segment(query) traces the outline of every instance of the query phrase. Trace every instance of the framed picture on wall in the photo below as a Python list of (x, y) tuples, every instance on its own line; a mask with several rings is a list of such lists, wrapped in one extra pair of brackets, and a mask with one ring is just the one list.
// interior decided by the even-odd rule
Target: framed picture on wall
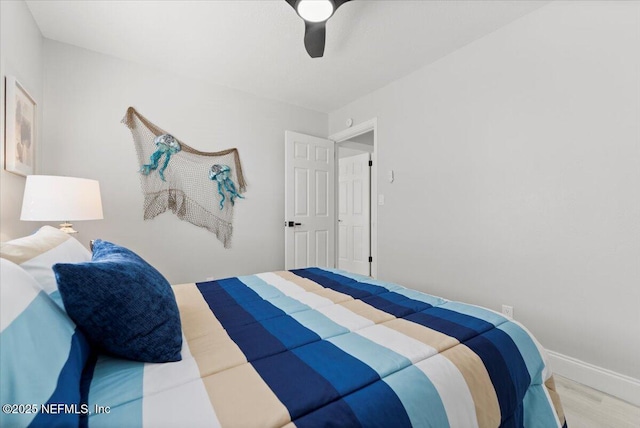
[(37, 104), (22, 85), (12, 76), (7, 76), (5, 94), (5, 169), (10, 172), (25, 176), (35, 173), (36, 133), (36, 115)]

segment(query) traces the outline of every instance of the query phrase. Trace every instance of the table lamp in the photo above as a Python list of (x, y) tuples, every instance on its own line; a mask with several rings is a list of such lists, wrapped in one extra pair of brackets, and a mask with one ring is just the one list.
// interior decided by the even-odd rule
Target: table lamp
[(29, 175), (26, 180), (20, 219), (28, 221), (63, 221), (59, 228), (66, 233), (77, 233), (70, 221), (91, 220), (103, 219), (103, 215), (99, 182), (95, 180), (71, 177), (39, 175)]

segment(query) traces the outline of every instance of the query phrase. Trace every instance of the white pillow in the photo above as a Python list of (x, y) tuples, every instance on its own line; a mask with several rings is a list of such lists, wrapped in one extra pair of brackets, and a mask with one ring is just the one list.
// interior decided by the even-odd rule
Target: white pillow
[(0, 259), (0, 271), (1, 277), (0, 286), (0, 333), (6, 329), (29, 305), (38, 293), (42, 291), (38, 283), (26, 272), (18, 266), (6, 260)]
[(57, 292), (57, 285), (52, 266), (57, 263), (77, 263), (91, 260), (91, 252), (73, 237), (51, 226), (44, 226), (32, 235), (5, 242), (0, 244), (0, 257), (17, 264), (34, 277), (47, 294)]

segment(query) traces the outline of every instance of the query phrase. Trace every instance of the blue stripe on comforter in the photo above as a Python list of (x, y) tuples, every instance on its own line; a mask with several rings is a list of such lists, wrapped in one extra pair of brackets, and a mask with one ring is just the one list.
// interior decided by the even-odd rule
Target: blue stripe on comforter
[(82, 370), (89, 355), (90, 351), (89, 343), (83, 334), (76, 332), (72, 336), (69, 356), (60, 373), (56, 387), (53, 393), (46, 404), (71, 403), (77, 405), (71, 412), (64, 412), (57, 414), (39, 412), (31, 422), (29, 427), (65, 427), (78, 425), (81, 400), (81, 394), (80, 387)]
[[(465, 344), (481, 358), (487, 369), (497, 394), (504, 425), (522, 426), (523, 417), (521, 403), (531, 382), (528, 369), (518, 348), (507, 334), (494, 328), (494, 324), (476, 317), (440, 307), (430, 307), (419, 312), (405, 313), (410, 304), (397, 305), (396, 301), (403, 301), (395, 293), (383, 287), (372, 284), (362, 284), (351, 278), (317, 268), (293, 270), (296, 275), (310, 279), (321, 285), (350, 295), (355, 298), (360, 298), (378, 309), (387, 311), (391, 308), (394, 313), (403, 313), (405, 319), (456, 338)], [(423, 302), (414, 302), (418, 308)], [(403, 299), (411, 300), (402, 295)]]
[[(317, 409), (367, 385), (372, 385), (381, 378), (379, 374), (368, 365), (328, 341), (322, 341), (318, 335), (267, 301), (263, 300), (251, 289), (241, 285), (238, 279), (196, 284), (209, 306), (228, 333), (257, 371), (288, 410), (294, 421), (308, 413), (310, 409)], [(401, 403), (387, 384), (378, 382), (375, 391), (395, 397), (398, 412), (408, 418)], [(363, 408), (364, 403), (356, 396), (345, 402), (351, 410)], [(348, 412), (343, 404), (334, 403), (326, 409), (337, 408), (342, 413)], [(290, 327), (289, 331), (272, 327), (281, 322)], [(362, 414), (355, 414), (356, 421), (366, 417), (364, 409)], [(291, 351), (284, 351), (285, 342), (294, 346)], [(315, 416), (309, 415), (308, 419), (300, 420), (301, 424), (312, 421)]]

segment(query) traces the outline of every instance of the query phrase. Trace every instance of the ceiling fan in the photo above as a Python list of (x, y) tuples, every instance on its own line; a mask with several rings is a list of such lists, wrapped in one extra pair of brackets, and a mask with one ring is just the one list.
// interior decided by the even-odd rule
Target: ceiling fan
[(335, 12), (340, 6), (351, 0), (284, 0), (293, 7), (296, 12), (305, 22), (305, 32), (304, 41), (305, 47), (311, 58), (322, 57), (324, 53), (326, 30), (326, 22)]

